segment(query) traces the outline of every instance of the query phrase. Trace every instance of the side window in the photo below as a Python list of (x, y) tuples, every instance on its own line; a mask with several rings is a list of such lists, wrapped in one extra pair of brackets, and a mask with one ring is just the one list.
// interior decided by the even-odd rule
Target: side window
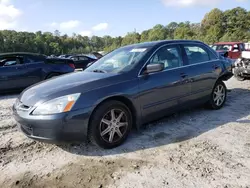
[(81, 56), (80, 55), (79, 60), (88, 60), (88, 58), (83, 56)]
[(149, 64), (154, 64), (163, 63), (166, 70), (167, 69), (176, 68), (182, 66), (182, 59), (180, 54), (180, 48), (177, 46), (166, 46), (161, 48), (153, 55), (154, 56), (150, 59)]
[(236, 44), (234, 44), (232, 50), (234, 52), (238, 52), (240, 50), (238, 45)]
[(242, 44), (239, 44), (239, 47), (240, 51), (244, 51), (245, 49), (244, 48), (244, 44), (240, 43)]
[(31, 64), (34, 63), (43, 62), (44, 60), (44, 58), (39, 56), (34, 56), (28, 55), (30, 56), (26, 56), (25, 59), (25, 63)]
[(74, 61), (78, 61), (80, 59), (76, 56), (72, 56), (74, 57), (69, 58)]
[(184, 45), (184, 48), (186, 52), (189, 62), (190, 65), (204, 62), (209, 61), (210, 59), (209, 55), (210, 55), (209, 51), (204, 48), (199, 46), (200, 45)]
[(4, 58), (0, 60), (0, 66), (7, 67), (8, 66), (12, 66), (16, 65), (21, 64), (21, 60), (22, 62), (21, 58), (15, 57), (6, 57), (8, 58)]
[[(209, 49), (206, 50), (209, 52), (209, 57), (210, 57), (210, 60), (218, 60), (218, 56), (216, 55), (216, 51), (213, 50), (213, 49), (210, 48), (210, 50)], [(212, 52), (212, 51), (214, 51)], [(214, 52), (214, 53), (213, 53)]]

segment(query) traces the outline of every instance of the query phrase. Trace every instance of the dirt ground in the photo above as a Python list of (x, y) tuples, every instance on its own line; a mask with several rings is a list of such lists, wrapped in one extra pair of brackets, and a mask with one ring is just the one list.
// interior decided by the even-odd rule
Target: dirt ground
[(48, 188), (61, 187), (94, 187), (98, 188), (105, 187), (134, 187), (138, 188), (167, 187), (193, 187), (202, 188), (211, 187), (236, 188), (240, 187), (245, 188), (250, 187), (250, 81), (238, 82), (233, 78), (225, 83), (230, 90), (227, 102), (224, 108), (218, 111), (212, 111), (202, 108), (198, 108), (179, 113), (149, 125), (140, 132), (133, 131), (125, 144), (113, 150), (103, 150), (89, 144), (70, 144), (58, 146), (37, 142), (27, 138), (19, 131), (16, 123), (12, 117), (11, 107), (17, 95), (0, 96), (0, 187), (32, 187), (36, 188), (44, 187)]

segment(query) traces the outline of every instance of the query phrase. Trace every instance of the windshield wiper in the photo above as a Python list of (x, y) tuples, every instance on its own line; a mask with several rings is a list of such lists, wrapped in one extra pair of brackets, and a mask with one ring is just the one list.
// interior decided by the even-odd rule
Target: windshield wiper
[(106, 71), (98, 69), (94, 69), (96, 70), (93, 70), (93, 72), (102, 73), (108, 73)]

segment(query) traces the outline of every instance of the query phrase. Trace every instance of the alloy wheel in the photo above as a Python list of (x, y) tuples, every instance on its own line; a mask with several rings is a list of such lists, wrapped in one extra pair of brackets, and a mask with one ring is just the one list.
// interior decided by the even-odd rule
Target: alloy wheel
[(100, 134), (103, 140), (104, 140), (109, 143), (113, 143), (118, 141), (123, 138), (123, 137), (126, 133), (128, 126), (128, 118), (126, 114), (123, 110), (119, 109), (111, 109), (110, 111), (105, 114), (101, 120), (100, 125)]
[(214, 102), (217, 106), (221, 106), (223, 103), (225, 99), (226, 92), (224, 86), (219, 84), (219, 86), (218, 84), (214, 90), (213, 97)]

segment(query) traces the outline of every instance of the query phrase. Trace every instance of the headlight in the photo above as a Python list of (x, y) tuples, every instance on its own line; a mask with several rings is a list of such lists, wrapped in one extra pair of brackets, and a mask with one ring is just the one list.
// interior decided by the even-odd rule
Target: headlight
[(34, 110), (32, 114), (35, 115), (44, 115), (55, 114), (59, 113), (66, 112), (70, 111), (79, 97), (80, 95), (80, 93), (75, 93), (77, 94), (73, 94), (64, 96), (57, 98), (51, 100), (41, 104)]

